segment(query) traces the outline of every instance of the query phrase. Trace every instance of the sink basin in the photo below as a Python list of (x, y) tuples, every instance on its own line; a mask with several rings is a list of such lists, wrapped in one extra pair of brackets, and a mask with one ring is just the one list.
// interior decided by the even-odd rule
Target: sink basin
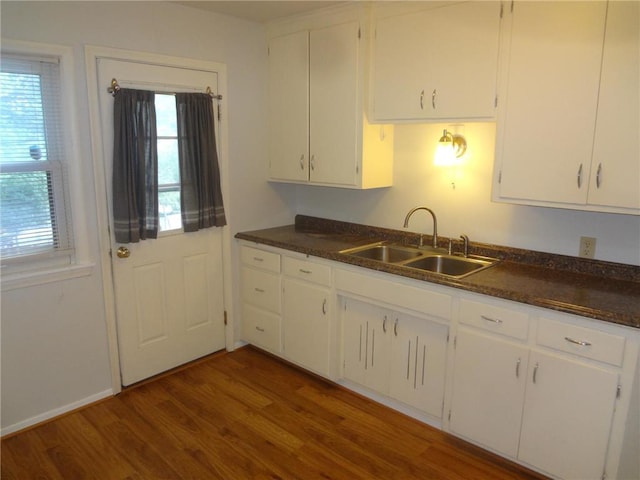
[(496, 262), (490, 259), (484, 259), (443, 255), (432, 255), (430, 256), (425, 256), (416, 260), (405, 262), (403, 266), (459, 278), (472, 273), (491, 266)]
[(388, 263), (396, 263), (421, 257), (424, 254), (419, 249), (395, 245), (375, 244), (342, 251), (341, 253), (343, 253), (362, 258), (370, 259)]
[(382, 242), (343, 250), (340, 253), (381, 262), (434, 273), (456, 278), (460, 278), (485, 269), (497, 263), (498, 259), (476, 256), (461, 257), (457, 255), (445, 254), (446, 250), (427, 247), (420, 248)]

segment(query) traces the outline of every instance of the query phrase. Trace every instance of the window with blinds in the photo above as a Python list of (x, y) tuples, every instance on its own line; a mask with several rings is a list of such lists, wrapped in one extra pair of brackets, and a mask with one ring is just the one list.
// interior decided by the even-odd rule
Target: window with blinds
[(58, 59), (3, 56), (0, 71), (0, 254), (3, 264), (24, 260), (59, 255), (71, 257), (73, 250), (73, 241), (65, 169), (64, 130), (65, 126), (60, 99), (60, 76)]

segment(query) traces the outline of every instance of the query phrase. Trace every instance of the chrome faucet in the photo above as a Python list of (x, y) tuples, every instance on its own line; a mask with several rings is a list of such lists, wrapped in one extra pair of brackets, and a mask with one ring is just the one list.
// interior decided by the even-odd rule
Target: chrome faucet
[[(407, 214), (404, 221), (404, 228), (408, 228), (409, 220), (413, 213), (419, 210), (425, 210), (431, 214), (433, 221), (433, 227), (432, 244), (433, 248), (437, 248), (437, 240), (438, 242), (437, 233), (437, 221), (435, 213), (430, 209), (426, 207), (422, 206), (417, 206), (419, 207), (412, 208)], [(423, 242), (423, 238), (420, 234), (420, 239), (419, 246), (422, 246)]]
[(468, 257), (469, 252), (468, 247), (469, 249), (469, 238), (467, 235), (463, 234), (464, 235), (460, 235), (460, 237), (463, 241), (463, 251), (464, 257)]

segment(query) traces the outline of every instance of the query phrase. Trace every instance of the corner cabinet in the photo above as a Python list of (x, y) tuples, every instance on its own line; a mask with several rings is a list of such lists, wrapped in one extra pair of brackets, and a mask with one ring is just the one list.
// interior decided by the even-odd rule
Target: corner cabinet
[(294, 23), (283, 30), (293, 30), (272, 37), (269, 41), (269, 180), (364, 189), (390, 186), (392, 182), (393, 150), (393, 127), (386, 125), (369, 125), (363, 105), (368, 50), (366, 22), (358, 20), (345, 20), (343, 16), (339, 20), (322, 19), (311, 22)]
[(495, 118), (496, 80), (502, 3), (496, 1), (459, 3), (447, 5), (435, 3), (427, 10), (377, 18), (375, 24), (374, 55), (371, 108), (372, 116), (376, 121), (403, 121), (487, 120)]
[(506, 14), (498, 111), (494, 200), (505, 202), (640, 215), (640, 142), (637, 137), (640, 126), (639, 72), (640, 68), (640, 19), (638, 2), (515, 2)]

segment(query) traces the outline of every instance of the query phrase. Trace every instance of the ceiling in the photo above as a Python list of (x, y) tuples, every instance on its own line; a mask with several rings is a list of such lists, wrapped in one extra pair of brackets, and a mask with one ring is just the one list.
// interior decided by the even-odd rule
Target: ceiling
[(198, 1), (180, 1), (175, 3), (187, 6), (200, 9), (233, 16), (260, 23), (265, 23), (274, 20), (292, 15), (303, 13), (344, 2), (324, 0), (316, 1), (312, 0), (280, 1), (263, 0), (255, 1), (236, 0), (222, 1), (196, 0)]

